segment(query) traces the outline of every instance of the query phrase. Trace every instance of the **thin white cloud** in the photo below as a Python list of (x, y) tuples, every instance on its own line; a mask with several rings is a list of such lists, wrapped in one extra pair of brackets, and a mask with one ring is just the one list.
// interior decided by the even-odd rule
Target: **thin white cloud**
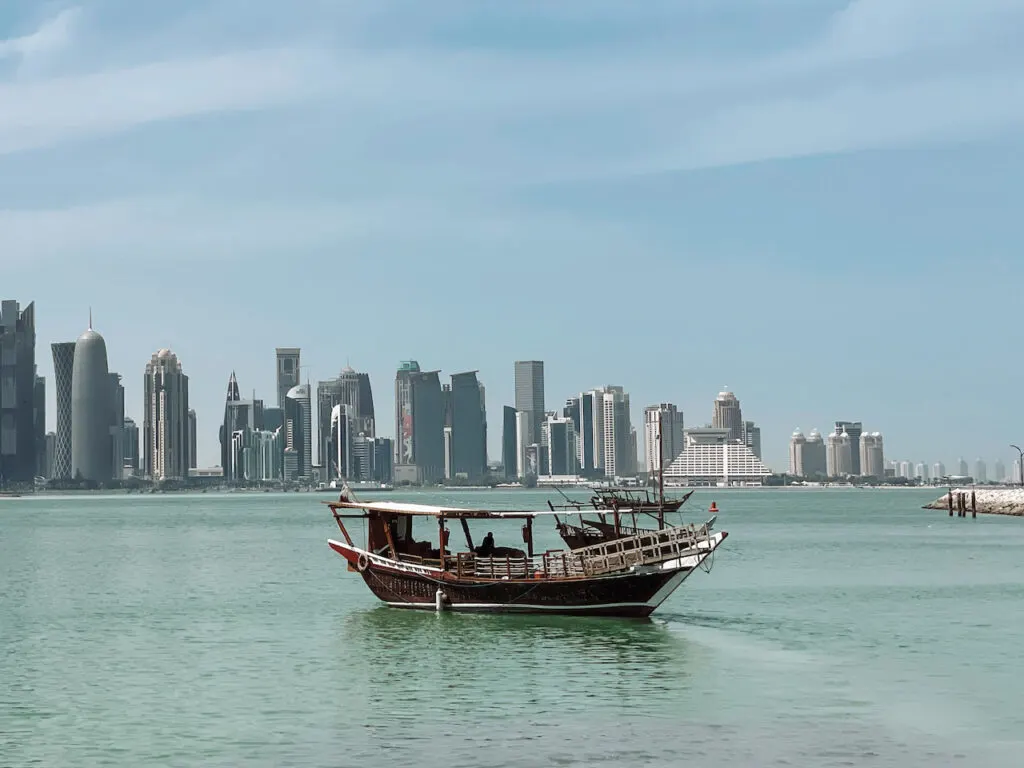
[(724, 109), (682, 132), (675, 150), (649, 158), (635, 170), (688, 170), (825, 154), (839, 154), (862, 150), (989, 137), (1024, 124), (1024, 72), (982, 77), (944, 78), (927, 82), (869, 87), (854, 84), (816, 96), (768, 99)]
[[(855, 0), (805, 44), (755, 59), (688, 60), (685, 53), (664, 48), (548, 51), (545, 55), (519, 50), (453, 50), (429, 41), (396, 49), (347, 48), (329, 55), (318, 49), (292, 47), (141, 64), (129, 68), (0, 86), (0, 155), (125, 130), (141, 125), (184, 117), (284, 105), (312, 99), (336, 123), (339, 136), (385, 137), (387, 142), (367, 141), (355, 163), (370, 173), (375, 162), (389, 167), (398, 158), (411, 177), (428, 170), (432, 186), (454, 179), (507, 182), (613, 175), (640, 168), (658, 171), (658, 158), (672, 159), (661, 171), (885, 145), (894, 142), (974, 135), (978, 131), (1016, 123), (1016, 109), (999, 102), (1024, 68), (1021, 56), (1010, 57), (996, 80), (971, 57), (948, 57), (937, 66), (906, 66), (906, 56), (973, 45), (981, 55), (1010, 19), (1022, 18), (1021, 3), (1008, 0)], [(966, 98), (978, 117), (960, 116), (957, 102), (944, 111), (935, 107), (944, 85), (955, 89), (968, 80), (976, 90)], [(892, 92), (927, 109), (920, 116), (904, 109), (889, 110)], [(855, 101), (867, 113), (827, 115), (821, 111)], [(772, 131), (760, 131), (755, 119), (770, 118)]]
[(140, 264), (148, 260), (205, 263), (212, 261), (247, 260), (260, 253), (290, 253), (296, 261), (327, 248), (332, 250), (366, 243), (405, 250), (441, 242), (447, 247), (460, 243), (475, 254), (483, 248), (513, 241), (531, 243), (533, 247), (584, 240), (592, 245), (616, 243), (635, 248), (638, 236), (613, 222), (584, 224), (559, 212), (524, 210), (467, 199), (438, 201), (406, 200), (343, 202), (225, 202), (167, 197), (138, 200), (116, 200), (65, 208), (17, 210), (0, 208), (0, 253), (4, 254), (4, 271), (22, 266), (35, 270), (51, 261), (114, 265), (127, 263)]
[(855, 0), (832, 18), (820, 47), (832, 51), (833, 55), (852, 57), (895, 55), (909, 51), (955, 46), (996, 36), (1004, 32), (1011, 24), (1024, 22), (1024, 5), (1018, 0), (883, 0)]
[(73, 7), (60, 11), (57, 15), (41, 24), (37, 30), (27, 35), (0, 41), (0, 61), (12, 59), (16, 62), (18, 72), (23, 73), (28, 70), (38, 69), (47, 57), (60, 52), (67, 48), (73, 37), (74, 30), (81, 16), (81, 8)]
[(216, 56), (152, 63), (126, 69), (55, 78), (39, 82), (0, 84), (0, 154), (35, 148), (62, 141), (107, 134), (150, 122), (225, 111), (253, 109), (300, 100), (318, 91), (323, 84), (323, 73), (330, 69), (321, 53), (297, 48), (232, 53)]

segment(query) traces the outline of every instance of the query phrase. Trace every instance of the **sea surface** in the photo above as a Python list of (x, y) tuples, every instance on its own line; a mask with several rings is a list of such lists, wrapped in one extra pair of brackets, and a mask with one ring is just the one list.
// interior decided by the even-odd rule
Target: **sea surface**
[[(689, 500), (686, 519), (700, 521), (712, 499), (721, 509), (717, 527), (730, 533), (709, 574), (697, 573), (648, 620), (434, 614), (383, 608), (325, 543), (338, 532), (319, 493), (0, 497), (0, 766), (591, 766), (1024, 766), (1024, 520), (1006, 517), (956, 518), (920, 509), (936, 492), (820, 489), (700, 490)], [(424, 502), (521, 508), (543, 504), (548, 494), (536, 491), (465, 491), (395, 496)], [(500, 543), (519, 537), (517, 523), (487, 523)], [(540, 522), (539, 544), (558, 546), (553, 524)]]

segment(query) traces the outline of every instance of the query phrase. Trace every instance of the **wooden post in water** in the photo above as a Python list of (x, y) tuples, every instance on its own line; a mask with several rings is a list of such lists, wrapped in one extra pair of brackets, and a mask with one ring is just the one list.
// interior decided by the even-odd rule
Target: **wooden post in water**
[(971, 497), (971, 501), (972, 519), (976, 519), (977, 515), (976, 502), (976, 495), (974, 490), (972, 488)]
[(951, 487), (948, 492), (948, 506), (949, 516), (952, 517), (953, 515), (953, 492)]

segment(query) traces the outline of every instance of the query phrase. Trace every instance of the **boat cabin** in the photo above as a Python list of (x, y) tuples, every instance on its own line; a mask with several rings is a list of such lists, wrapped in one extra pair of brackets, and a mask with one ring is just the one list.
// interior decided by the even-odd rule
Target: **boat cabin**
[[(345, 520), (364, 520), (366, 524), (365, 550), (401, 562), (436, 566), (445, 570), (467, 555), (484, 558), (511, 558), (517, 560), (534, 557), (533, 534), (533, 521), (537, 511), (497, 511), (459, 509), (425, 505), (384, 502), (364, 504), (346, 501), (328, 502), (341, 531), (351, 546), (353, 541), (345, 525)], [(522, 519), (522, 546), (496, 546), (491, 532), (471, 531), (470, 520)], [(416, 518), (426, 518), (435, 522), (432, 526), (413, 525)], [(455, 535), (466, 543), (463, 549), (451, 539), (454, 528), (460, 529)]]

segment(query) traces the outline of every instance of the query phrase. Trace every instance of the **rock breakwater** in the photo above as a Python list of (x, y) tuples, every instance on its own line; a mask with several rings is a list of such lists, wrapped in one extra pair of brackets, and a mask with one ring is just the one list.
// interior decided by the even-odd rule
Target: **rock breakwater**
[[(971, 495), (973, 492), (978, 514), (998, 514), (1014, 516), (1024, 516), (1024, 489), (1018, 488), (966, 488), (952, 488), (954, 510), (957, 509), (957, 494), (965, 494), (968, 512), (971, 508)], [(949, 491), (934, 501), (924, 506), (925, 509), (949, 510)]]

